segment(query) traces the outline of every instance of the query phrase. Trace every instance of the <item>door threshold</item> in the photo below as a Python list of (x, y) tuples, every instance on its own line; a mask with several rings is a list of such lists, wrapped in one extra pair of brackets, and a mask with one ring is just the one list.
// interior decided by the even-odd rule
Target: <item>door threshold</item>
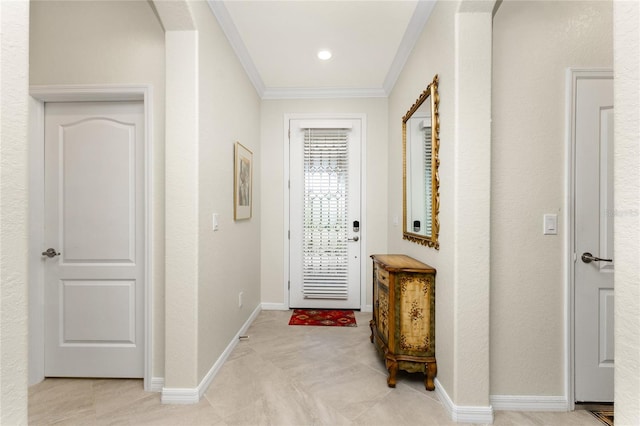
[(600, 410), (609, 410), (613, 411), (614, 406), (614, 402), (575, 402), (575, 410), (599, 411)]

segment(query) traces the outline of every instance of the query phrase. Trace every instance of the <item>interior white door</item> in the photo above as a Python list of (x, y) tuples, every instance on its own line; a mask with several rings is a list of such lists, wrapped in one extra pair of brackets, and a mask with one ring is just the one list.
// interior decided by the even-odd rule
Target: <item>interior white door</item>
[(576, 402), (612, 402), (614, 395), (614, 281), (613, 224), (614, 220), (613, 197), (613, 82), (611, 75), (598, 78), (578, 78), (576, 83), (575, 110), (575, 264), (575, 394)]
[(142, 102), (70, 102), (45, 104), (45, 247), (50, 253), (43, 252), (45, 278), (45, 377), (144, 377), (144, 268), (145, 260), (144, 233), (144, 111)]
[(361, 186), (360, 165), (361, 139), (361, 120), (290, 120), (290, 307), (313, 308), (360, 309), (361, 228), (360, 223)]

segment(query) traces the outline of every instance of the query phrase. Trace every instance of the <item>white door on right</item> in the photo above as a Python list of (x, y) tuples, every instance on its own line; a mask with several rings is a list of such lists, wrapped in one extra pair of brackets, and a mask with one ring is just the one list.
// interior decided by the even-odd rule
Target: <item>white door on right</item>
[(613, 195), (613, 76), (609, 73), (598, 75), (587, 75), (576, 79), (574, 98), (575, 104), (575, 232), (575, 295), (575, 402), (613, 402), (614, 392), (614, 275), (613, 224), (614, 220)]

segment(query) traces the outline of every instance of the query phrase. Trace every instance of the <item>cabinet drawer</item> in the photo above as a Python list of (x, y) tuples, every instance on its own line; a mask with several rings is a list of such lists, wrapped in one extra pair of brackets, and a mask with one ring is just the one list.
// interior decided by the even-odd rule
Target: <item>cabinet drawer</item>
[(389, 272), (385, 270), (380, 268), (376, 268), (377, 270), (377, 279), (380, 284), (387, 288), (389, 287)]

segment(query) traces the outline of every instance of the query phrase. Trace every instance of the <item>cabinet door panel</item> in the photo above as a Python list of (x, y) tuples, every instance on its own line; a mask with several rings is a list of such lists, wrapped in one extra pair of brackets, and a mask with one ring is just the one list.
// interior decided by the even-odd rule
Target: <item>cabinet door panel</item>
[(378, 310), (378, 324), (377, 322), (378, 331), (382, 339), (386, 344), (389, 340), (389, 296), (388, 289), (378, 283), (377, 282), (379, 307)]
[(404, 314), (400, 316), (399, 329), (399, 348), (403, 353), (424, 355), (429, 351), (430, 345), (431, 312), (430, 299), (430, 294), (432, 290), (432, 282), (431, 277), (421, 274), (401, 274), (398, 276), (399, 288), (399, 310)]

